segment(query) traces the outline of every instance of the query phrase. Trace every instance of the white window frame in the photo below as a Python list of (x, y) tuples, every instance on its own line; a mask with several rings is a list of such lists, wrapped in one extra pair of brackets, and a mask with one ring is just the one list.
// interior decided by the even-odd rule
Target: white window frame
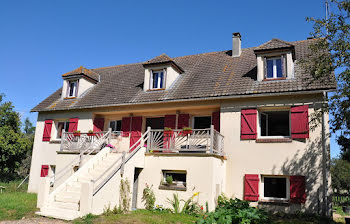
[(178, 186), (178, 184), (182, 184), (182, 185), (186, 186), (187, 180), (187, 171), (183, 171), (177, 170), (178, 171), (168, 170), (162, 170), (163, 179), (163, 183), (166, 183), (166, 177), (168, 173), (183, 174), (185, 175), (186, 179), (186, 181), (185, 182), (181, 181), (173, 181), (174, 184), (175, 182)]
[[(161, 89), (165, 89), (166, 83), (165, 84), (166, 77), (165, 79), (166, 73), (165, 69), (161, 70), (151, 70), (150, 75), (150, 89), (153, 90)], [(153, 87), (153, 77), (155, 73), (163, 73), (163, 81), (161, 82), (161, 77), (159, 76), (157, 83), (157, 87)], [(160, 85), (162, 82), (163, 86), (160, 86)]]
[(68, 122), (68, 129), (69, 127), (69, 120), (56, 120), (54, 121), (55, 125), (55, 131), (54, 136), (55, 140), (60, 140), (62, 139), (58, 137), (58, 132), (59, 132), (58, 128), (58, 124), (60, 123), (64, 123), (64, 125), (63, 129), (65, 129)]
[[(260, 175), (260, 183), (261, 195), (261, 200), (272, 201), (286, 201), (290, 199), (290, 181), (289, 176), (281, 175)], [(286, 180), (286, 198), (267, 197), (264, 196), (264, 180), (266, 177), (269, 178), (285, 178)]]
[[(267, 57), (266, 60), (266, 77), (264, 78), (268, 79), (272, 79), (283, 78), (283, 70), (282, 65), (283, 67), (283, 61), (282, 63), (283, 57), (281, 56), (277, 56), (279, 57)], [(267, 62), (269, 60), (273, 60), (273, 77), (268, 77), (268, 73)], [(281, 61), (282, 77), (277, 77), (277, 67), (276, 60), (278, 59), (282, 60)]]
[[(109, 123), (108, 128), (110, 128), (111, 124), (111, 122), (115, 122), (115, 130), (117, 127), (117, 123), (118, 121), (122, 122), (122, 120), (110, 120)], [(121, 131), (120, 129), (119, 131)], [(116, 129), (116, 131), (117, 131), (117, 130)]]
[[(67, 89), (67, 97), (77, 97), (78, 89), (78, 84), (79, 84), (78, 80), (68, 80), (67, 83), (68, 84)], [(73, 90), (73, 95), (70, 95), (71, 89), (71, 83), (76, 83)]]
[(191, 125), (192, 127), (193, 130), (195, 126), (195, 118), (198, 117), (210, 117), (211, 118), (210, 121), (210, 126), (212, 123), (212, 115), (202, 115), (200, 116), (192, 116), (191, 123), (193, 124)]
[[(258, 117), (257, 122), (258, 122), (257, 126), (258, 128), (257, 132), (258, 134), (258, 138), (262, 139), (263, 138), (267, 139), (276, 138), (291, 138), (291, 110), (289, 109), (281, 109), (261, 110), (262, 109), (258, 110)], [(277, 112), (280, 111), (288, 111), (289, 113), (289, 135), (287, 136), (261, 136), (261, 114), (265, 112)], [(266, 128), (268, 128), (268, 124), (267, 123)]]

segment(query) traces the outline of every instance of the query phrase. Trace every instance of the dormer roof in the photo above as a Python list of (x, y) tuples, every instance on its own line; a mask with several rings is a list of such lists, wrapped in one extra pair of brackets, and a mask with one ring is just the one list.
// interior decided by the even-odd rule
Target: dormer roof
[(76, 69), (66, 73), (61, 76), (64, 78), (64, 79), (77, 76), (83, 76), (92, 81), (97, 82), (99, 81), (99, 74), (93, 71), (82, 66), (80, 66), (80, 67)]
[(167, 55), (163, 53), (163, 54), (160, 55), (153, 58), (149, 60), (144, 63), (143, 64), (144, 67), (147, 68), (154, 66), (160, 65), (164, 65), (169, 64), (180, 73), (180, 74), (184, 72), (182, 68), (175, 63), (172, 58), (171, 58)]
[(294, 48), (294, 45), (291, 44), (285, 41), (278, 39), (275, 38), (259, 46), (254, 49), (255, 53), (257, 51), (274, 50), (277, 49), (281, 49)]

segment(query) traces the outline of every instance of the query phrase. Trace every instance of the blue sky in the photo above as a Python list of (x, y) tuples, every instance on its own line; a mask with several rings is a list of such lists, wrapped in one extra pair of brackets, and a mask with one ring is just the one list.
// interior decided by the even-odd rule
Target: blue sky
[[(312, 29), (311, 24), (305, 21), (305, 16), (324, 17), (324, 0), (303, 0), (283, 1), (279, 0), (233, 1), (180, 0), (176, 1), (104, 1), (74, 0), (30, 1), (2, 0), (0, 4), (0, 92), (7, 94), (6, 100), (11, 100), (24, 118), (29, 117), (34, 124), (38, 115), (28, 111), (62, 85), (61, 75), (82, 65), (88, 68), (92, 68), (144, 61), (166, 52), (171, 57), (231, 49), (232, 32), (240, 32), (242, 36), (242, 47), (250, 47), (259, 45), (273, 38), (278, 38), (288, 41), (306, 39)], [(333, 157), (339, 153), (339, 148), (332, 137), (331, 152)]]

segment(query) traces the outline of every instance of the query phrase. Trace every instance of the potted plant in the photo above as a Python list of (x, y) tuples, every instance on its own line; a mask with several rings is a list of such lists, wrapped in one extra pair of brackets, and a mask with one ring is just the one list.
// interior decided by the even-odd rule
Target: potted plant
[(80, 136), (81, 135), (79, 130), (75, 130), (77, 131), (73, 131), (73, 136)]
[(94, 130), (89, 130), (87, 134), (89, 136), (95, 136), (96, 134), (92, 131)]
[(167, 175), (169, 176), (166, 176), (166, 184), (169, 186), (173, 184), (173, 179), (171, 175)]
[(172, 136), (174, 132), (173, 131), (170, 127), (165, 127), (164, 130), (164, 136), (167, 137), (171, 137)]
[(182, 132), (181, 132), (183, 136), (188, 136), (186, 135), (192, 134), (192, 128), (188, 127), (183, 127), (183, 128)]

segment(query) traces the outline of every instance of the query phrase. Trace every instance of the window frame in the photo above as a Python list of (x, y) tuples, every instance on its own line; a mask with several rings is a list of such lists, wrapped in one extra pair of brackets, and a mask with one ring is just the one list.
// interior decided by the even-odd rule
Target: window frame
[(62, 139), (62, 135), (61, 137), (58, 137), (59, 129), (58, 130), (59, 123), (64, 123), (63, 130), (65, 130), (65, 128), (69, 129), (69, 122), (70, 124), (69, 120), (56, 120), (54, 121), (55, 125), (55, 140), (60, 140)]
[[(111, 123), (114, 122), (115, 122), (115, 129), (117, 129), (117, 125), (118, 127), (117, 122), (119, 121), (120, 123), (120, 130), (114, 130), (114, 131), (119, 132), (123, 131), (121, 130), (122, 120), (113, 120), (109, 120), (109, 122), (108, 127), (111, 128)], [(113, 131), (113, 127), (112, 130)]]
[[(258, 109), (257, 129), (257, 139), (278, 139), (290, 139), (291, 137), (291, 109), (289, 108), (282, 108), (278, 109), (276, 108), (274, 109)], [(261, 127), (262, 129), (261, 122), (261, 114), (265, 112), (277, 112), (280, 111), (288, 111), (289, 117), (289, 135), (287, 136), (262, 136), (261, 133)], [(268, 124), (267, 123), (266, 128), (268, 128)]]
[(173, 179), (173, 183), (174, 183), (178, 186), (180, 184), (182, 184), (184, 188), (185, 187), (187, 186), (187, 171), (185, 170), (162, 170), (162, 183), (166, 184), (166, 178), (167, 174), (184, 174), (186, 179), (186, 181), (185, 182), (181, 181), (174, 181)]
[[(161, 90), (165, 89), (166, 83), (165, 84), (166, 78), (166, 69), (161, 69), (157, 70), (151, 70), (150, 73), (150, 90)], [(158, 87), (153, 87), (154, 77), (153, 79), (154, 74), (156, 74), (157, 73), (163, 73), (163, 75), (162, 79), (159, 79), (158, 77), (157, 86)]]
[[(192, 116), (191, 123), (192, 129), (195, 129), (195, 118), (200, 117), (210, 117), (210, 124), (209, 129), (212, 124), (212, 115), (201, 115), (199, 116)], [(199, 129), (197, 130), (201, 130), (203, 129)]]
[[(259, 187), (261, 191), (261, 198), (258, 200), (267, 201), (286, 201), (290, 200), (290, 180), (289, 176), (283, 175), (260, 175), (260, 180)], [(267, 197), (265, 197), (264, 192), (265, 187), (264, 183), (265, 183), (264, 181), (266, 177), (269, 178), (285, 178), (286, 180), (286, 198)]]
[[(78, 93), (78, 90), (79, 80), (68, 80), (67, 83), (67, 93), (66, 97), (69, 98), (73, 98), (77, 97)], [(75, 84), (75, 88), (73, 94), (74, 95), (70, 95), (71, 89), (71, 83), (77, 83)]]
[[(278, 79), (285, 78), (285, 75), (283, 73), (283, 61), (284, 59), (281, 54), (280, 56), (268, 57), (266, 57), (266, 74), (265, 79)], [(268, 77), (268, 66), (267, 62), (268, 60), (272, 60), (273, 61), (272, 76), (274, 77)], [(276, 62), (279, 58), (281, 61), (281, 70), (282, 76), (280, 77), (278, 77), (277, 64)]]

